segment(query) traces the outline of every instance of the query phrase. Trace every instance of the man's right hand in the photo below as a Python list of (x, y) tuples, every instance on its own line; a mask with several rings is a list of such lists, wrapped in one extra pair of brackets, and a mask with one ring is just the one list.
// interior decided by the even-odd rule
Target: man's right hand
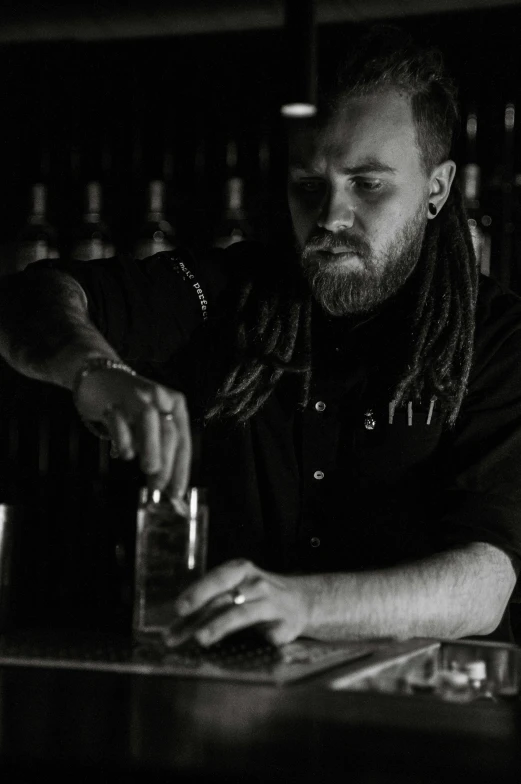
[(113, 369), (96, 369), (86, 375), (82, 380), (78, 390), (76, 401), (79, 412), (87, 420), (102, 422), (106, 425), (115, 448), (122, 459), (130, 460), (139, 455), (141, 468), (149, 478), (149, 486), (165, 491), (170, 497), (182, 497), (186, 491), (189, 479), (192, 449), (188, 411), (184, 395), (140, 376), (133, 376), (124, 371)]

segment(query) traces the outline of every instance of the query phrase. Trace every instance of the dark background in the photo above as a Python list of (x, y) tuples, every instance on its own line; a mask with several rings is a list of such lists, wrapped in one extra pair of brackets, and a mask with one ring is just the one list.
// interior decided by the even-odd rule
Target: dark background
[[(0, 47), (2, 122), (0, 128), (0, 242), (14, 242), (28, 212), (29, 183), (44, 180), (49, 188), (51, 222), (58, 228), (62, 255), (67, 255), (71, 229), (78, 222), (82, 205), (82, 184), (90, 179), (101, 179), (104, 187), (105, 217), (113, 232), (118, 250), (129, 250), (134, 231), (143, 216), (145, 183), (155, 177), (168, 180), (168, 212), (181, 242), (208, 241), (221, 204), (226, 168), (226, 144), (232, 140), (238, 144), (238, 173), (246, 178), (246, 200), (256, 228), (264, 233), (283, 201), (284, 135), (279, 116), (287, 55), (282, 28), (130, 39), (9, 42)], [(477, 158), (483, 173), (482, 208), (492, 218), (493, 256), (497, 259), (503, 248), (502, 280), (519, 291), (518, 255), (519, 214), (518, 193), (521, 187), (521, 115), (515, 127), (513, 151), (507, 155), (504, 124), (505, 104), (520, 106), (521, 77), (519, 44), (521, 8), (517, 6), (394, 18), (420, 40), (440, 47), (460, 88), (462, 116), (474, 111), (478, 118), (477, 150), (468, 150), (463, 132), (454, 153), (459, 164)], [(318, 56), (321, 71), (329, 71), (338, 54), (349, 48), (361, 25), (337, 22), (318, 26)], [(269, 151), (269, 166), (263, 172), (259, 159), (260, 148)], [(505, 210), (505, 196), (512, 202)]]
[[(119, 10), (111, 16), (111, 26), (105, 29), (103, 9), (96, 5), (94, 34), (82, 36), (82, 4), (67, 12), (55, 3), (47, 26), (43, 4), (5, 4), (0, 49), (0, 206), (0, 260), (10, 253), (27, 215), (29, 184), (42, 181), (49, 185), (49, 218), (58, 230), (61, 254), (67, 256), (72, 229), (80, 217), (83, 184), (91, 178), (103, 181), (105, 213), (119, 251), (128, 250), (143, 213), (145, 184), (152, 178), (165, 178), (168, 189), (168, 216), (176, 228), (180, 242), (195, 245), (208, 243), (222, 204), (223, 183), (227, 175), (226, 146), (232, 140), (238, 145), (237, 173), (245, 178), (247, 204), (255, 234), (263, 238), (284, 212), (284, 133), (279, 114), (287, 55), (282, 27), (256, 20), (253, 3), (249, 28), (223, 32), (211, 15), (220, 4), (199, 4), (209, 23), (202, 26), (205, 32), (172, 35), (171, 28), (177, 4), (170, 4), (169, 35), (161, 35), (161, 25), (152, 14), (149, 27), (131, 26)], [(20, 529), (19, 557), (20, 619), (103, 625), (117, 606), (122, 624), (128, 624), (136, 487), (140, 480), (138, 468), (109, 460), (106, 446), (84, 431), (65, 392), (21, 378), (3, 366), (0, 393), (0, 500), (13, 501), (25, 509), (26, 523)], [(462, 132), (453, 151), (458, 163), (479, 162), (483, 173), (482, 212), (491, 218), (492, 272), (521, 294), (520, 258), (521, 218), (521, 112), (507, 144), (504, 121), (506, 104), (521, 108), (520, 5), (391, 18), (425, 42), (440, 47), (459, 86), (463, 120), (472, 111), (478, 116), (477, 147), (471, 150)], [(318, 45), (320, 70), (326, 72), (359, 33), (362, 22), (320, 23)], [(23, 12), (32, 33), (24, 37)], [(386, 18), (380, 2), (377, 17)]]

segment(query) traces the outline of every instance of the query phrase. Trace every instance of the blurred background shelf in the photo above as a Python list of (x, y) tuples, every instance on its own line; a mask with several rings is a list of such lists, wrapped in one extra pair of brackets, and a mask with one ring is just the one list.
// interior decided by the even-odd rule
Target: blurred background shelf
[[(176, 242), (198, 248), (216, 243), (225, 222), (245, 220), (249, 232), (268, 241), (287, 220), (285, 205), (285, 140), (279, 112), (288, 57), (283, 36), (283, 2), (119, 4), (103, 6), (25, 3), (5, 5), (0, 13), (0, 95), (4, 109), (0, 137), (0, 273), (17, 269), (16, 244), (27, 239), (28, 224), (34, 224), (34, 185), (41, 182), (46, 188), (45, 218), (55, 230), (56, 247), (50, 255), (70, 256), (85, 222), (85, 194), (89, 182), (99, 183), (102, 220), (108, 232), (106, 256), (113, 252), (134, 252), (149, 217), (151, 182), (162, 182), (161, 219), (169, 223)], [(350, 45), (361, 23), (377, 19), (399, 23), (423, 42), (438, 45), (459, 85), (463, 127), (454, 149), (472, 218), (489, 243), (492, 257), (482, 267), (519, 292), (521, 140), (516, 110), (521, 99), (521, 5), (501, 2), (320, 2), (316, 4), (319, 72), (330, 73), (336, 57)]]
[[(44, 4), (35, 1), (23, 0), (17, 2), (4, 0), (1, 13), (0, 42), (57, 41), (63, 40), (92, 41), (150, 37), (181, 36), (199, 34), (278, 29), (282, 27), (284, 18), (284, 0), (243, 0), (239, 3), (232, 0), (158, 0), (150, 3), (113, 0), (99, 4), (60, 1)], [(316, 0), (316, 20), (319, 25), (393, 18), (397, 19), (428, 14), (508, 7), (516, 4), (509, 0)]]

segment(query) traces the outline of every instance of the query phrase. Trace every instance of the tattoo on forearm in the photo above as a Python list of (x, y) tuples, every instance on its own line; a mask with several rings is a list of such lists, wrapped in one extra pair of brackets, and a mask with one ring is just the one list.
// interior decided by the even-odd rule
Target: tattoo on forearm
[(16, 276), (7, 281), (3, 281), (0, 290), (0, 327), (9, 346), (9, 354), (14, 358), (23, 356), (25, 362), (29, 365), (40, 365), (46, 362), (89, 327), (86, 299), (82, 288), (69, 276), (51, 271), (47, 271), (41, 274), (29, 276)]

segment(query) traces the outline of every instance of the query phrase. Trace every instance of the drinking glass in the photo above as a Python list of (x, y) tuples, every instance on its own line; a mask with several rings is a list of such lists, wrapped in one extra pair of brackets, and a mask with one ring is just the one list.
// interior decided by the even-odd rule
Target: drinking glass
[(208, 510), (206, 489), (198, 487), (191, 487), (185, 500), (172, 500), (158, 490), (150, 491), (142, 488), (137, 516), (134, 605), (133, 612), (133, 630), (135, 639), (141, 642), (161, 642), (176, 618), (173, 606), (178, 595), (191, 583), (205, 573), (208, 530)]

